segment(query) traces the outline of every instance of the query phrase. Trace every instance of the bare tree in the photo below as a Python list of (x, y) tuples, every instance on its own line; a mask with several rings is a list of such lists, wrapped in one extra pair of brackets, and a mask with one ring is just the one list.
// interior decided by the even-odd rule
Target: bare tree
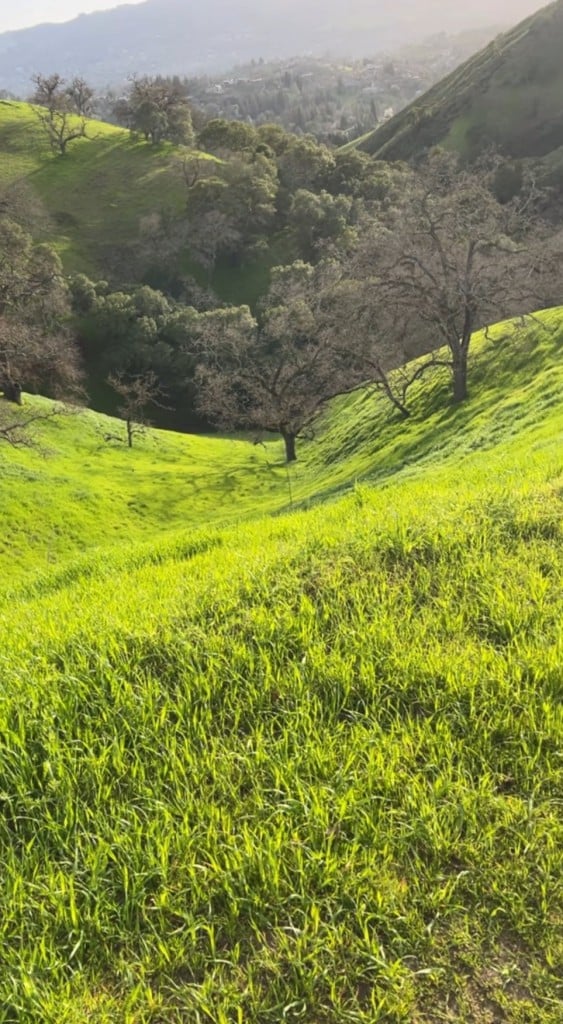
[[(146, 415), (147, 408), (152, 405), (164, 408), (159, 400), (163, 393), (156, 374), (151, 371), (130, 377), (122, 373), (112, 374), (108, 377), (108, 383), (118, 396), (123, 400), (119, 410), (119, 415), (126, 425), (126, 435), (128, 447), (133, 447), (135, 437), (142, 436), (150, 425)], [(104, 434), (105, 440), (120, 440), (122, 439), (112, 434)]]
[[(78, 114), (75, 105), (75, 99), (65, 87), (65, 80), (58, 74), (47, 76), (36, 74), (32, 79), (36, 88), (31, 100), (35, 107), (35, 113), (47, 137), (52, 150), (56, 155), (65, 156), (70, 143), (80, 138), (88, 138), (86, 117), (82, 114)], [(81, 96), (80, 102), (86, 98)]]
[(198, 376), (200, 411), (216, 422), (229, 428), (252, 428), (281, 434), (284, 442), (287, 463), (297, 460), (297, 439), (311, 434), (315, 422), (329, 399), (359, 386), (358, 370), (347, 342), (328, 328), (331, 314), (330, 268), (296, 264), (273, 271), (271, 289), (257, 321), (247, 307), (223, 309), (201, 316), (200, 357)]
[(32, 81), (35, 86), (35, 90), (33, 98), (36, 103), (47, 108), (53, 107), (57, 105), (64, 91), (65, 81), (60, 74), (56, 73), (49, 75), (38, 74), (32, 75)]
[(367, 276), (359, 280), (344, 277), (334, 285), (328, 329), (340, 338), (342, 346), (348, 344), (351, 359), (358, 379), (380, 391), (405, 420), (411, 415), (406, 401), (409, 390), (428, 368), (410, 362), (411, 355), (409, 351), (410, 321), (405, 311), (382, 300), (377, 281)]
[(65, 91), (75, 113), (85, 118), (92, 117), (93, 113), (93, 104), (95, 93), (91, 86), (81, 77), (75, 76), (68, 84)]
[(58, 404), (52, 404), (45, 408), (29, 408), (18, 410), (11, 409), (0, 400), (0, 442), (8, 443), (12, 448), (34, 448), (38, 447), (33, 431), (36, 426), (68, 412), (68, 407)]
[(45, 413), (35, 408), (17, 413), (12, 407), (23, 405), (23, 390), (40, 392), (52, 398), (68, 398), (76, 401), (81, 398), (81, 371), (78, 350), (64, 323), (68, 310), (66, 288), (59, 259), (47, 245), (36, 245), (24, 230), (6, 218), (0, 218), (0, 390), (2, 394), (1, 435), (3, 440), (21, 443), (28, 427), (39, 419), (53, 416), (52, 406)]
[(17, 405), (22, 405), (22, 391), (40, 392), (54, 398), (80, 399), (82, 392), (81, 387), (82, 375), (77, 348), (71, 336), (63, 330), (47, 332), (40, 326), (22, 322), (0, 315), (0, 389), (5, 400)]
[(191, 254), (198, 264), (206, 270), (209, 285), (220, 255), (225, 251), (236, 250), (240, 245), (242, 237), (229, 215), (218, 209), (212, 209), (203, 212), (188, 221), (188, 237)]
[(374, 281), (379, 309), (397, 311), (401, 324), (408, 327), (408, 339), (400, 337), (401, 345), (407, 340), (412, 352), (429, 352), (445, 346), (448, 356), (433, 358), (433, 365), (444, 364), (451, 372), (454, 404), (468, 398), (468, 359), (473, 333), (505, 317), (530, 312), (539, 305), (543, 247), (530, 204), (522, 196), (503, 207), (496, 201), (483, 168), (460, 169), (453, 158), (441, 153), (433, 154), (413, 178), (407, 195), (389, 223), (374, 222), (362, 236), (352, 273), (357, 277), (367, 273)]

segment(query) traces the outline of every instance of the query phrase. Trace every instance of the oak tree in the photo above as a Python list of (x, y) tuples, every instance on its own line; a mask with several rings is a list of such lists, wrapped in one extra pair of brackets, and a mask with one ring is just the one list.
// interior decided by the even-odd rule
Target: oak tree
[(544, 251), (542, 235), (524, 195), (502, 206), (493, 193), (489, 174), (482, 167), (460, 168), (453, 157), (437, 152), (413, 174), (400, 204), (392, 210), (387, 220), (375, 219), (362, 233), (351, 275), (372, 277), (381, 309), (397, 310), (408, 327), (411, 349), (429, 352), (443, 347), (447, 354), (440, 360), (451, 371), (453, 403), (463, 402), (468, 396), (468, 360), (472, 337), (478, 331), (506, 317), (532, 312), (540, 302), (541, 263)]
[(316, 420), (330, 399), (358, 386), (358, 374), (347, 343), (341, 336), (327, 328), (333, 314), (331, 280), (335, 268), (325, 265), (314, 268), (306, 264), (299, 263), (276, 269), (272, 272), (272, 285), (256, 319), (247, 307), (223, 309), (202, 316), (199, 347), (198, 398), (199, 407), (211, 420), (231, 429), (240, 428), (279, 433), (283, 438), (287, 463), (297, 460), (297, 439), (310, 435)]
[(56, 155), (65, 156), (70, 143), (78, 139), (88, 137), (86, 116), (91, 99), (88, 95), (89, 88), (82, 79), (76, 79), (67, 87), (66, 80), (56, 73), (49, 76), (38, 74), (31, 78), (36, 88), (31, 100), (34, 105), (35, 113), (46, 135), (52, 150)]

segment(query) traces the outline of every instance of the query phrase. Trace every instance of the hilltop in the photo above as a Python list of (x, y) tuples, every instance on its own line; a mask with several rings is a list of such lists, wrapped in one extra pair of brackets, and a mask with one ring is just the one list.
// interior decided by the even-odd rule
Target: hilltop
[(563, 69), (560, 58), (563, 47), (563, 1), (557, 0), (510, 31), (499, 36), (488, 46), (407, 107), (395, 117), (355, 143), (362, 149), (381, 160), (408, 160), (434, 145), (441, 145), (471, 157), (495, 144), (504, 153), (518, 158), (544, 157), (563, 147)]
[(558, 1024), (561, 1004), (561, 892), (563, 877), (561, 665), (563, 661), (562, 309), (524, 328), (505, 324), (475, 343), (472, 402), (454, 410), (444, 405), (443, 380), (419, 390), (409, 423), (399, 422), (370, 391), (335, 402), (298, 469), (291, 501), (277, 440), (262, 452), (243, 440), (182, 438), (153, 432), (132, 451), (100, 447), (96, 433), (109, 422), (90, 413), (42, 424), (42, 452), (1, 450), (4, 601), (0, 599), (0, 856), (3, 866), (0, 894), (0, 1017), (6, 1024), (231, 1022), (274, 1024), (282, 1019), (357, 1024), (515, 1021)]
[[(192, 74), (204, 71), (220, 71), (249, 60), (292, 56), (297, 52), (322, 55), (328, 51), (360, 56), (420, 40), (435, 31), (459, 31), (491, 23), (490, 3), (480, 0), (469, 8), (451, 4), (449, 0), (419, 0), (413, 8), (412, 0), (399, 0), (391, 8), (381, 0), (353, 0), (345, 6), (335, 0), (310, 0), (305, 6), (297, 0), (271, 0), (267, 5), (257, 0), (211, 0), (205, 5), (187, 4), (182, 0), (150, 0), (84, 16), (62, 25), (44, 25), (0, 36), (0, 88), (26, 95), (31, 74), (53, 72), (53, 54), (57, 54), (56, 69), (64, 75), (74, 75), (78, 71), (98, 87), (122, 83), (130, 73)], [(504, 24), (535, 9), (537, 0), (497, 0), (493, 20)]]

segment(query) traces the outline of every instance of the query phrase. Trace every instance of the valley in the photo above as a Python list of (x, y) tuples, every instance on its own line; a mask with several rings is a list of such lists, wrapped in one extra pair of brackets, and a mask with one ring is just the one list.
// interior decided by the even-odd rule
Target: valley
[[(271, 45), (268, 86), (230, 82), (220, 94), (205, 77), (200, 110), (190, 101), (169, 34), (156, 36), (148, 65), (106, 109), (123, 127), (94, 118), (95, 93), (65, 62), (65, 40), (118, 23), (153, 31), (162, 0), (13, 34), (2, 75), (29, 41), (36, 92), (30, 101), (0, 101), (0, 1024), (561, 1024), (563, 941), (563, 247), (560, 171), (562, 0), (512, 28), (359, 139), (336, 137), (315, 121), (324, 101), (282, 70), (296, 32), (272, 36), (277, 10), (220, 6), (194, 13), (193, 46), (208, 77), (220, 51), (258, 61), (257, 39)], [(348, 48), (379, 21), (378, 6), (303, 12), (300, 40), (328, 89), (338, 90), (320, 54), (344, 24)], [(444, 15), (443, 5), (403, 2), (385, 25), (406, 46)], [(99, 48), (102, 78), (138, 49), (131, 34)], [(483, 24), (481, 4), (472, 12), (449, 10), (444, 28)], [(314, 135), (300, 129), (291, 112), (310, 95)], [(225, 39), (211, 33), (214, 9), (227, 36), (236, 18), (248, 28)], [(52, 39), (49, 75), (33, 56)], [(279, 124), (262, 116), (279, 91)], [(257, 106), (252, 119), (240, 109), (241, 96)], [(81, 74), (92, 69), (77, 46)]]

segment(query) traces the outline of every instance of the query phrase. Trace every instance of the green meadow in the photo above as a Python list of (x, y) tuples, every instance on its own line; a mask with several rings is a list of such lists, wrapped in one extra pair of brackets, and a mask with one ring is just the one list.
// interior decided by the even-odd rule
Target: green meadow
[(403, 1024), (560, 1024), (563, 995), (563, 406), (563, 310), (522, 325), (503, 325), (474, 344), (471, 402), (455, 410), (446, 402), (447, 381), (437, 378), (413, 395), (411, 420), (398, 421), (378, 393), (362, 392), (334, 403), (288, 472), (278, 439), (194, 437), (151, 431), (131, 450), (102, 438), (120, 426), (89, 411), (42, 423), (33, 451), (0, 450), (2, 545), (0, 552), (0, 1024), (279, 1024)]

